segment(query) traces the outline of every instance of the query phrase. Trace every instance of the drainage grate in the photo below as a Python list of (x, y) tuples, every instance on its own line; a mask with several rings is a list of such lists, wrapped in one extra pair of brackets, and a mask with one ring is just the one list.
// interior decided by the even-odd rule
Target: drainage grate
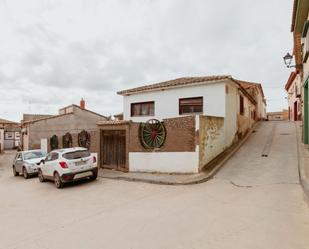
[(280, 135), (290, 135), (290, 133), (280, 133)]

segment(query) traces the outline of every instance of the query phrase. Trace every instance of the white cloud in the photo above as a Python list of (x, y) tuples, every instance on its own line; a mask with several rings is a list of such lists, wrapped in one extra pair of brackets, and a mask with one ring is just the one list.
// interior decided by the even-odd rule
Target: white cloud
[(8, 1), (0, 0), (0, 117), (19, 120), (24, 112), (43, 113), (54, 113), (62, 106), (78, 102), (81, 97), (85, 98), (89, 108), (106, 115), (122, 111), (122, 98), (116, 95), (116, 91), (135, 86), (179, 77), (220, 74), (230, 74), (241, 79), (262, 82), (269, 102), (269, 110), (279, 110), (286, 106), (284, 84), (288, 77), (289, 71), (283, 66), (282, 55), (291, 50), (292, 40), (289, 32), (292, 4), (289, 0), (263, 0), (259, 1), (247, 0), (222, 1), (208, 0), (128, 0), (124, 1), (116, 0), (91, 1), (75, 0), (60, 1), (42, 0), (22, 1), (12, 0)]

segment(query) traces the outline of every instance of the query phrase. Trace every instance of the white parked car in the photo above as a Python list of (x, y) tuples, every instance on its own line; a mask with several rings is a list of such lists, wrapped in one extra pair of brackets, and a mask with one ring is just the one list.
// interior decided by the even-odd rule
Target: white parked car
[(44, 182), (46, 180), (52, 180), (57, 188), (63, 188), (64, 183), (86, 178), (89, 178), (94, 181), (97, 177), (98, 172), (97, 161), (96, 155), (91, 154), (86, 148), (78, 147), (74, 148), (60, 149), (51, 151), (46, 157), (42, 164), (39, 167), (38, 174), (40, 182)]
[(13, 172), (14, 176), (18, 176), (21, 172), (25, 179), (29, 178), (29, 176), (38, 174), (38, 169), (41, 162), (45, 160), (46, 154), (40, 150), (28, 150), (30, 151), (25, 151), (17, 152), (13, 162)]

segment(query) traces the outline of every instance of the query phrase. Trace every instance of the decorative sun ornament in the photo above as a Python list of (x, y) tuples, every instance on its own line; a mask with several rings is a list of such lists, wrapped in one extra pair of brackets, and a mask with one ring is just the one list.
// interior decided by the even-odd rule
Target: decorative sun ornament
[(71, 148), (73, 144), (72, 136), (68, 131), (63, 137), (63, 148)]
[(51, 150), (59, 149), (58, 148), (59, 143), (57, 135), (53, 135), (50, 139), (50, 146)]
[(90, 135), (87, 131), (83, 130), (78, 134), (78, 143), (80, 147), (83, 147), (89, 149), (90, 147)]
[(149, 149), (154, 149), (159, 148), (163, 146), (166, 138), (166, 129), (163, 123), (156, 119), (150, 119), (145, 123), (141, 123), (139, 129), (140, 137), (140, 141), (144, 148)]

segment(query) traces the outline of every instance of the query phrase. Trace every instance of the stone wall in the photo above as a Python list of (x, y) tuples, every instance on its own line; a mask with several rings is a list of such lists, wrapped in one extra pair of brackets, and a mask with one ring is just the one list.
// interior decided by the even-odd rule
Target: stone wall
[(41, 139), (47, 138), (48, 146), (48, 151), (50, 151), (50, 139), (53, 135), (57, 135), (59, 144), (59, 148), (63, 148), (63, 136), (68, 132), (72, 135), (73, 147), (78, 146), (78, 133), (84, 130), (90, 133), (91, 138), (90, 149), (91, 152), (98, 152), (99, 150), (100, 140), (99, 131), (96, 124), (100, 120), (104, 120), (104, 118), (100, 116), (94, 114), (90, 112), (77, 110), (77, 113), (71, 114), (63, 115), (35, 122), (30, 124), (28, 134), (27, 136), (29, 140), (29, 149), (40, 149), (41, 145)]
[(225, 139), (224, 124), (224, 118), (219, 117), (200, 116), (200, 125), (199, 138), (200, 142), (199, 157), (199, 168), (201, 169), (206, 167), (208, 163), (216, 157), (226, 149)]

